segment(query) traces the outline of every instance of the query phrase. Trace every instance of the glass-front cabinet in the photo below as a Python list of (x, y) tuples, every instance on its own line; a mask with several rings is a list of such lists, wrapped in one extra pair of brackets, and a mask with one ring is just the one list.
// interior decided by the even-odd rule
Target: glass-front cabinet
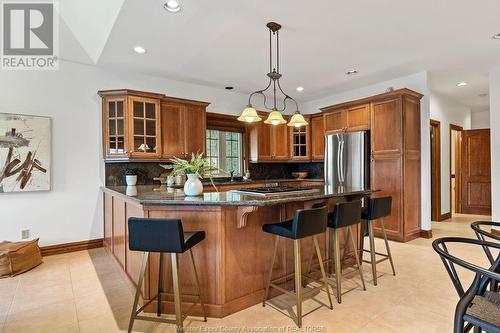
[(160, 129), (159, 130), (160, 122), (159, 116), (160, 114), (160, 105), (158, 100), (132, 96), (134, 97), (128, 97), (129, 104), (130, 130), (130, 137), (131, 155), (141, 157), (160, 157), (161, 151), (158, 146), (161, 141), (159, 137)]
[(305, 126), (301, 127), (290, 127), (290, 151), (292, 160), (310, 160), (311, 158), (310, 147), (311, 143), (310, 126)]
[(103, 148), (104, 158), (108, 160), (115, 160), (135, 158), (140, 159), (159, 158), (161, 154), (160, 121), (160, 99), (153, 96), (140, 96), (129, 90), (113, 90), (111, 91), (100, 91), (99, 94), (103, 99)]

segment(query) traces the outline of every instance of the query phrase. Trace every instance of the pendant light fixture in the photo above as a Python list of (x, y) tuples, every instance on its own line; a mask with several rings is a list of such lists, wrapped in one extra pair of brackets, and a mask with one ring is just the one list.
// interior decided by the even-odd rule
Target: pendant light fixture
[[(243, 111), (238, 120), (248, 122), (256, 122), (261, 120), (257, 113), (256, 109), (252, 106), (251, 102), (253, 95), (261, 95), (264, 100), (264, 104), (265, 108), (271, 111), (264, 123), (274, 125), (286, 124), (286, 121), (283, 117), (282, 113), (286, 108), (287, 99), (293, 101), (296, 107), (295, 113), (288, 124), (289, 126), (299, 127), (309, 125), (299, 111), (297, 102), (291, 97), (284, 92), (280, 85), (280, 78), (282, 77), (279, 66), (279, 30), (281, 29), (281, 25), (275, 22), (271, 22), (266, 25), (269, 30), (269, 73), (266, 74), (269, 79), (268, 85), (264, 89), (256, 91), (250, 94), (247, 107)], [(272, 90), (273, 98), (273, 105), (268, 107), (265, 93), (268, 90)], [(279, 90), (284, 97), (282, 107), (278, 109), (277, 100), (277, 94)], [(273, 37), (275, 37), (275, 43), (276, 55), (273, 62)]]

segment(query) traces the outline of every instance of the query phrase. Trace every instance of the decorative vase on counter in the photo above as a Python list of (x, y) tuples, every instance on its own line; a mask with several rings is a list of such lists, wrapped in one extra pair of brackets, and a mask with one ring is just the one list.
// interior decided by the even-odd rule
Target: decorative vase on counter
[(196, 174), (187, 174), (187, 179), (184, 185), (184, 192), (186, 196), (198, 196), (202, 194), (203, 192), (203, 185), (199, 178)]
[(126, 175), (126, 182), (127, 186), (135, 186), (137, 183), (137, 175)]

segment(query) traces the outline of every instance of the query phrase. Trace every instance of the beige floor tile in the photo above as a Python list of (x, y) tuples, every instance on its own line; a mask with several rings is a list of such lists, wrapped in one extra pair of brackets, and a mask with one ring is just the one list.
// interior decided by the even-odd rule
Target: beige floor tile
[(24, 311), (24, 310), (42, 307), (49, 307), (54, 304), (66, 301), (74, 301), (72, 286), (69, 282), (64, 284), (54, 285), (47, 287), (41, 287), (39, 288), (34, 284), (29, 287), (19, 287), (13, 300), (10, 311), (11, 314)]
[(43, 306), (32, 308), (26, 310), (14, 312), (11, 311), (8, 315), (4, 325), (4, 332), (41, 332), (53, 330), (77, 323), (76, 310), (73, 300), (69, 300), (56, 303), (49, 306)]

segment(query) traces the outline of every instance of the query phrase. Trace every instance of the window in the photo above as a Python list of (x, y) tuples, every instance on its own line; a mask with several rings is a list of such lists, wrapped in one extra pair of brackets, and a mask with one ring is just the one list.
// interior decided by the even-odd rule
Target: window
[(234, 175), (242, 175), (243, 165), (243, 157), (242, 134), (238, 132), (220, 131), (219, 130), (207, 129), (206, 156), (211, 166), (217, 168), (221, 171), (214, 173), (214, 176), (226, 176), (228, 172), (234, 170)]

